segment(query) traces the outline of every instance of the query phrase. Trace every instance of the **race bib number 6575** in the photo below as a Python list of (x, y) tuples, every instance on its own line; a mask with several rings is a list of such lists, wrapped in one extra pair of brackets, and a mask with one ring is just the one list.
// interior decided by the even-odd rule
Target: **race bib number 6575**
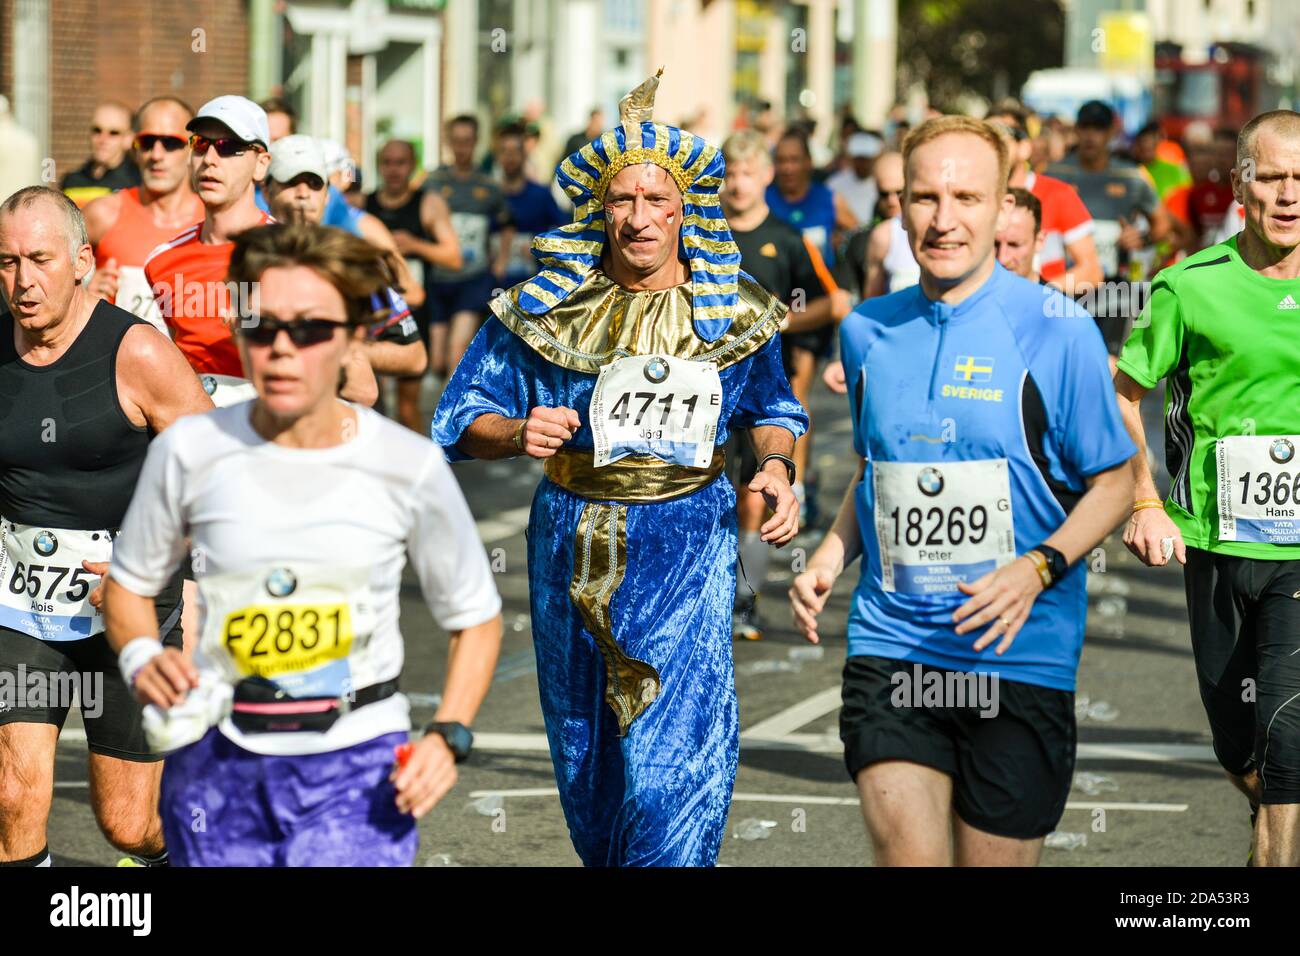
[(1016, 558), (1007, 459), (931, 463), (874, 462), (872, 466), (876, 503), (875, 520), (882, 570), (883, 591), (916, 594), (941, 594), (956, 591), (958, 582), (971, 582)]

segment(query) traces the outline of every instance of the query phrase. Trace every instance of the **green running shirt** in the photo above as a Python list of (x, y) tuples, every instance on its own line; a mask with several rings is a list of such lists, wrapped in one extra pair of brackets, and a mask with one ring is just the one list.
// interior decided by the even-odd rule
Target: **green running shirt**
[[(1267, 279), (1243, 263), (1235, 236), (1160, 271), (1153, 280), (1150, 297), (1119, 358), (1118, 367), (1146, 389), (1167, 378), (1165, 409), (1166, 459), (1172, 482), (1165, 509), (1180, 530), (1186, 545), (1224, 554), (1278, 561), (1300, 557), (1300, 475), (1300, 360), (1300, 280)], [(1222, 501), (1218, 478), (1227, 461)], [(1231, 508), (1233, 518), (1220, 520), (1220, 508)], [(1263, 436), (1260, 441), (1243, 442), (1234, 436)], [(1219, 439), (1233, 439), (1220, 454)]]

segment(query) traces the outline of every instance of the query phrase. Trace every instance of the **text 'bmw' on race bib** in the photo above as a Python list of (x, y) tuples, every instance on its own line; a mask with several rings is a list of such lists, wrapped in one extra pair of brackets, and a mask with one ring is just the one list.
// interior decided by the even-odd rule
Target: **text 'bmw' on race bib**
[(707, 467), (713, 456), (722, 397), (721, 381), (715, 363), (695, 362), (667, 356), (630, 356), (602, 366), (589, 407), (589, 421), (593, 432), (596, 468), (607, 465), (631, 454), (652, 455), (664, 461), (699, 468)]
[(104, 630), (103, 614), (90, 603), (89, 596), (101, 579), (83, 568), (82, 560), (98, 563), (111, 561), (112, 539), (109, 530), (89, 531), (57, 529), (16, 524), (7, 520), (0, 520), (0, 625), (45, 641), (68, 641), (85, 639)]
[(1234, 436), (1218, 439), (1216, 446), (1219, 540), (1276, 544), (1300, 544), (1300, 465), (1296, 460), (1300, 436)]
[(944, 594), (956, 591), (958, 582), (971, 582), (1016, 558), (1007, 459), (928, 463), (872, 462), (876, 529), (882, 568), (882, 590), (910, 594)]

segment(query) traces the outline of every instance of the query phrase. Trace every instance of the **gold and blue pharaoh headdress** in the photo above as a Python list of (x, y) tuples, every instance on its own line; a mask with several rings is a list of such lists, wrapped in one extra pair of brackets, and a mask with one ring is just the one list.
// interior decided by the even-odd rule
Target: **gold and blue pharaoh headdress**
[(721, 150), (687, 131), (654, 122), (651, 117), (661, 70), (620, 100), (620, 125), (577, 150), (559, 165), (557, 180), (575, 205), (573, 222), (534, 237), (531, 250), (543, 268), (521, 287), (517, 304), (529, 314), (540, 315), (555, 307), (580, 286), (601, 258), (606, 240), (604, 202), (609, 183), (617, 173), (628, 166), (649, 163), (665, 169), (684, 197), (679, 252), (691, 271), (694, 330), (704, 341), (713, 341), (727, 331), (738, 303), (739, 250), (723, 215), (718, 194), (723, 180), (724, 162)]

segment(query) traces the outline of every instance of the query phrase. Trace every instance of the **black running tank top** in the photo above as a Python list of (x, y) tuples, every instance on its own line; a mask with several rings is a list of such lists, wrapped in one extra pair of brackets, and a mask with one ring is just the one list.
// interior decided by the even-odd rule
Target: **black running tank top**
[(116, 383), (116, 356), (128, 328), (143, 322), (127, 312), (101, 299), (83, 330), (62, 357), (49, 366), (31, 366), (18, 357), (14, 341), (14, 318), (7, 314), (0, 316), (0, 516), (16, 523), (79, 530), (118, 529), (131, 499), (151, 438), (147, 428), (133, 426), (122, 410)]
[(416, 238), (427, 241), (431, 238), (425, 233), (420, 217), (420, 207), (424, 194), (416, 189), (402, 206), (388, 207), (381, 204), (376, 193), (372, 193), (367, 196), (365, 210), (379, 219), (391, 232), (401, 229), (406, 231)]

